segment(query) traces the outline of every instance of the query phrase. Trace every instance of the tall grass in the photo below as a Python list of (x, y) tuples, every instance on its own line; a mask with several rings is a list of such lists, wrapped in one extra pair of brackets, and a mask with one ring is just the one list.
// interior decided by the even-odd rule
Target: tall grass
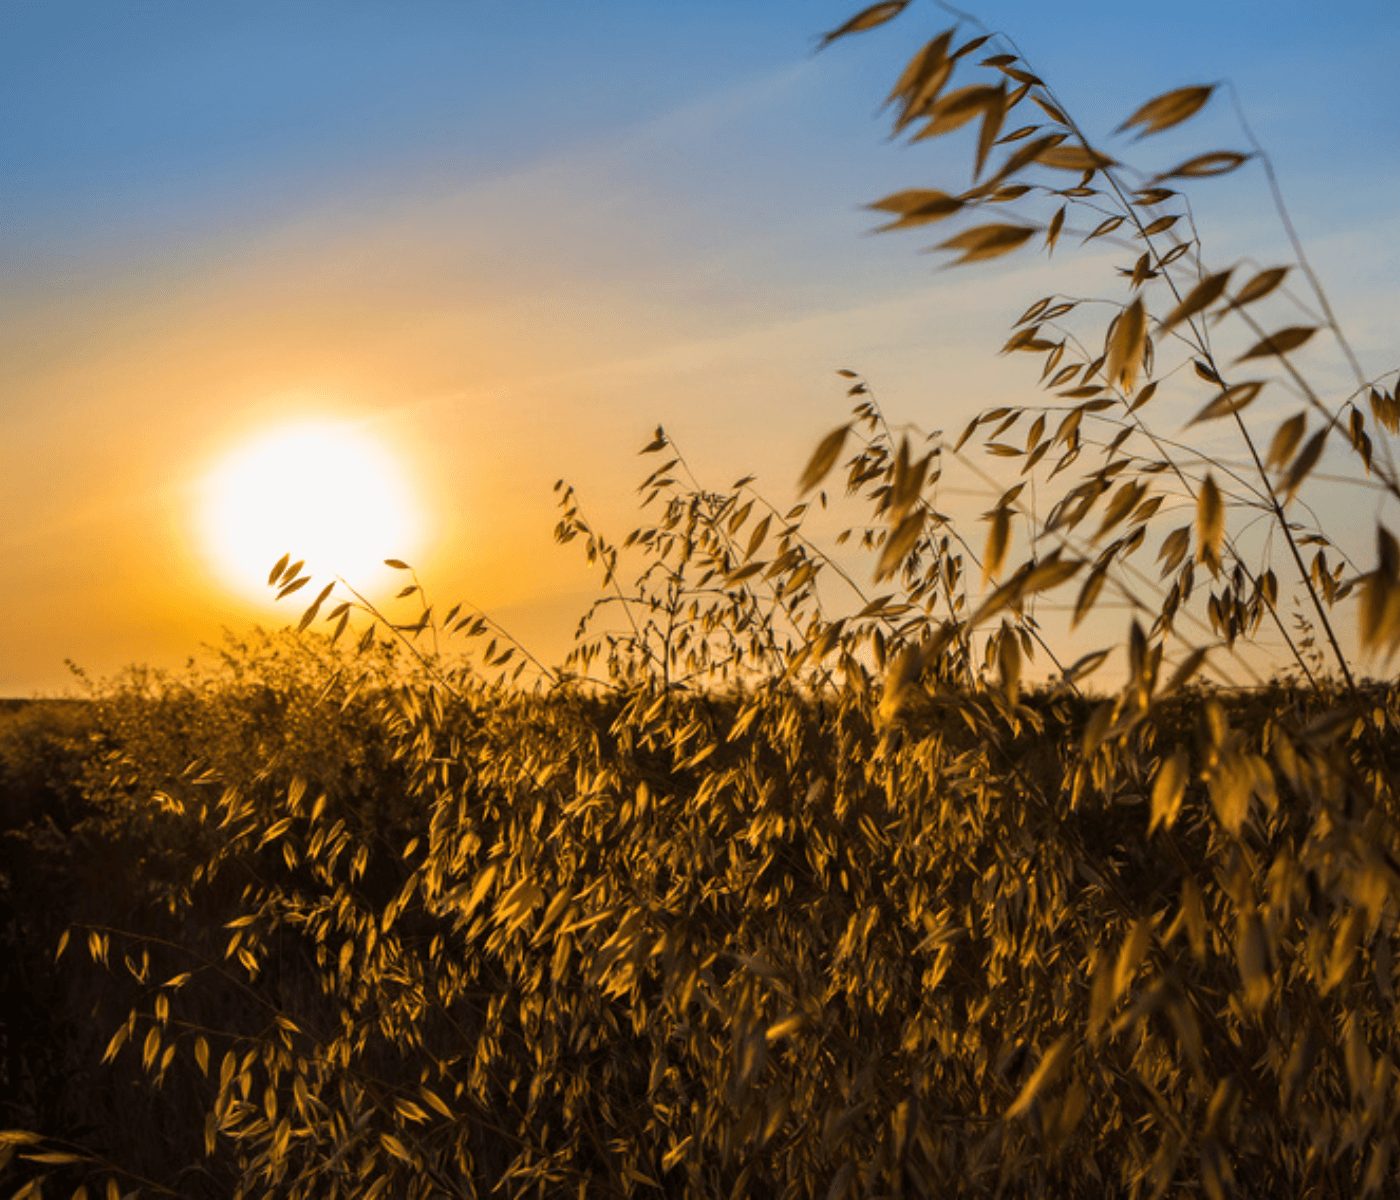
[[(1305, 257), (1263, 270), (1208, 264), (1183, 185), (1267, 161), (1254, 143), (1140, 173), (1093, 143), (1013, 44), (960, 18), (912, 58), (890, 94), (895, 130), (921, 140), (970, 128), (973, 185), (905, 190), (874, 202), (895, 230), (968, 220), (940, 245), (968, 264), (1080, 239), (1123, 249), (1109, 298), (1038, 297), (1002, 348), (1039, 359), (1039, 391), (1024, 404), (985, 411), (954, 441), (897, 436), (865, 379), (845, 370), (852, 416), (815, 448), (797, 505), (772, 506), (747, 478), (722, 491), (701, 484), (665, 430), (649, 442), (641, 526), (615, 542), (591, 523), (575, 490), (560, 482), (558, 534), (600, 567), (602, 588), (563, 664), (543, 665), (485, 614), (457, 606), (440, 615), (408, 573), (403, 620), (330, 582), (303, 614), (301, 637), (233, 654), (215, 675), (106, 693), (86, 752), (76, 837), (114, 840), (146, 856), (124, 918), (72, 910), (71, 946), (109, 973), (102, 1005), (122, 1002), (103, 1059), (152, 1106), (139, 1130), (89, 1098), (86, 1136), (54, 1126), (0, 1135), (26, 1195), (53, 1184), (186, 1196), (767, 1195), (1361, 1195), (1393, 1192), (1400, 1098), (1396, 950), (1400, 690), (1365, 680), (1347, 631), (1383, 663), (1400, 642), (1400, 554), (1380, 522), (1372, 561), (1357, 566), (1306, 506), (1326, 455), (1347, 455), (1373, 490), (1396, 499), (1394, 372), (1332, 394), (1310, 383), (1298, 350), (1328, 341), (1356, 362)], [(1112, 694), (1086, 692), (1113, 643), (1067, 662), (1037, 607), (1063, 594), (1080, 622), (1110, 595), (1130, 608)], [(972, 444), (1011, 468), (975, 533), (949, 515), (940, 490), (952, 469), (984, 471)], [(1148, 100), (1123, 125), (1144, 137), (1176, 126), (1219, 97), (1202, 85)], [(1249, 690), (1206, 687), (1201, 671), (1248, 678), (1261, 630), (1282, 645), (1288, 674)], [(811, 531), (834, 477), (859, 516), (831, 545)], [(900, 2), (874, 5), (825, 38), (832, 43), (903, 15)], [(284, 558), (269, 581), (288, 597), (311, 582)], [(1265, 315), (1300, 301), (1314, 317)]]

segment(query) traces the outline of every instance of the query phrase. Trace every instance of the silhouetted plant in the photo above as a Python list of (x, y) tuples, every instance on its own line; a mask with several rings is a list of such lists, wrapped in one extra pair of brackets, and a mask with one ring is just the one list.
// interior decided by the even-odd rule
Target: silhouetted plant
[[(1395, 395), (1383, 376), (1332, 402), (1306, 379), (1295, 352), (1323, 332), (1353, 358), (1307, 262), (1249, 272), (1208, 267), (1182, 184), (1266, 160), (1254, 143), (1140, 175), (1093, 143), (1012, 43), (959, 15), (909, 62), (890, 96), (896, 131), (920, 140), (973, 127), (971, 186), (901, 191), (874, 204), (900, 230), (996, 210), (940, 243), (966, 264), (1065, 241), (1082, 218), (1085, 240), (1124, 248), (1111, 301), (1047, 295), (1022, 312), (1003, 350), (1041, 358), (1035, 401), (981, 412), (957, 441), (894, 434), (866, 379), (843, 369), (853, 411), (814, 451), (795, 506), (772, 506), (747, 477), (720, 491), (701, 484), (672, 437), (657, 429), (638, 529), (613, 542), (560, 482), (558, 540), (579, 543), (603, 581), (564, 664), (547, 668), (483, 612), (460, 604), (439, 616), (405, 563), (407, 621), (330, 582), (302, 615), (302, 659), (232, 655), (220, 679), (117, 689), (84, 787), (89, 804), (160, 849), (169, 930), (86, 921), (73, 935), (131, 999), (106, 1058), (200, 1103), (205, 1163), (181, 1180), (146, 1177), (151, 1192), (245, 1196), (710, 1195), (1168, 1194), (1358, 1195), (1394, 1190), (1400, 1044), (1396, 999), (1400, 690), (1363, 681), (1340, 633), (1342, 605), (1356, 600), (1360, 642), (1384, 657), (1400, 644), (1400, 553), (1382, 523), (1375, 566), (1357, 569), (1312, 518), (1305, 499), (1329, 445), (1353, 455), (1380, 491), (1397, 499)], [(1093, 698), (1081, 690), (1113, 646), (1064, 664), (1036, 607), (1073, 584), (1076, 622), (1112, 593), (1128, 606), (1121, 689)], [(23, 1169), (97, 1179), (129, 1169), (114, 1148), (11, 1132), (0, 1137)], [(990, 458), (1019, 466), (972, 537), (942, 502), (953, 462), (994, 479), (965, 450), (979, 435)], [(1282, 639), (1292, 677), (1247, 689), (1210, 689), (1196, 677), (1210, 664), (1232, 679), (1258, 664), (1240, 651), (1264, 627)], [(1199, 85), (1147, 101), (1120, 128), (1146, 136), (1183, 123), (1219, 90)], [(1258, 316), (1293, 271), (1307, 281), (1318, 316), (1281, 327)], [(1247, 469), (1189, 441), (1194, 425), (1222, 422), (1241, 440)], [(1253, 424), (1262, 397), (1290, 388), (1299, 405), (1263, 443)], [(871, 6), (822, 40), (825, 45), (900, 17), (907, 1)], [(826, 547), (809, 518), (830, 503), (856, 505), (859, 516)], [(269, 579), (287, 597), (311, 582), (287, 557)], [(1170, 396), (1200, 385), (1185, 435)], [(1135, 563), (1149, 538), (1159, 544), (1157, 579)], [(1054, 668), (1044, 685), (1027, 682), (1035, 658)], [(819, 491), (835, 473), (845, 498)]]

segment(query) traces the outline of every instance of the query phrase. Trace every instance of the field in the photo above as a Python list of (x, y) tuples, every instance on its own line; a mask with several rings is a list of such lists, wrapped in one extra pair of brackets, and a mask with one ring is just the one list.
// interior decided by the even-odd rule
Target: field
[[(598, 566), (601, 589), (565, 662), (543, 664), (484, 612), (432, 603), (410, 565), (393, 613), (284, 557), (268, 582), (302, 610), (298, 629), (230, 641), (219, 656), (173, 676), (138, 670), (90, 687), (87, 700), (17, 705), (0, 714), (0, 937), (4, 947), (0, 1163), (16, 1195), (383, 1197), (476, 1196), (1391, 1195), (1399, 1188), (1400, 688), (1383, 676), (1400, 641), (1395, 372), (1348, 382), (1340, 399), (1309, 378), (1305, 344), (1356, 361), (1300, 246), (1284, 267), (1210, 267), (1181, 190), (1265, 158), (1260, 148), (1203, 152), (1159, 173), (1138, 173), (1091, 144), (1028, 63), (970, 30), (950, 28), (915, 53), (890, 95), (896, 133), (972, 134), (972, 187), (900, 191), (872, 205), (901, 230), (993, 211), (940, 244), (967, 264), (1080, 238), (1124, 248), (1107, 302), (1053, 294), (1023, 304), (1004, 349), (1040, 367), (1030, 401), (983, 412), (959, 437), (896, 432), (863, 377), (844, 369), (851, 418), (815, 446), (795, 505), (772, 505), (751, 479), (719, 491), (701, 484), (665, 429), (646, 445), (640, 526), (618, 540), (595, 528), (563, 480), (556, 537)], [(1375, 527), (1326, 530), (1307, 500), (1330, 466), (1367, 482)], [(946, 515), (945, 474), (1012, 469), (972, 526)], [(1213, 99), (1198, 85), (1149, 100), (1124, 125), (1145, 136), (1176, 128)], [(1113, 630), (1072, 663), (1056, 644), (1052, 595), (1076, 626)], [(835, 43), (902, 16), (900, 3), (874, 5), (828, 36)], [(829, 541), (818, 527), (839, 503), (858, 515)], [(1246, 466), (1190, 439), (1232, 437)], [(1266, 633), (1281, 649), (1266, 671), (1252, 645)]]

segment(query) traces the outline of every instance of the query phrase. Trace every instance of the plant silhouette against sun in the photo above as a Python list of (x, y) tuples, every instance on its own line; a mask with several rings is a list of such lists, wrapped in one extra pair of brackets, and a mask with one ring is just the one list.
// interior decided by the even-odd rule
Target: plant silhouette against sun
[[(1183, 186), (1264, 159), (1258, 148), (1202, 153), (1160, 172), (1139, 173), (1092, 143), (1012, 42), (956, 14), (910, 61), (889, 96), (897, 134), (972, 134), (970, 186), (909, 189), (875, 202), (894, 230), (968, 220), (939, 244), (966, 264), (1082, 239), (1123, 249), (1110, 300), (1044, 295), (1020, 315), (1003, 350), (1041, 360), (1034, 401), (980, 413), (957, 440), (896, 435), (866, 379), (843, 369), (853, 413), (816, 446), (795, 506), (772, 506), (746, 477), (723, 491), (704, 486), (664, 429), (648, 443), (640, 527), (614, 542), (560, 482), (558, 540), (579, 543), (603, 580), (566, 662), (549, 669), (475, 607), (437, 612), (407, 573), (405, 622), (332, 581), (303, 613), (299, 673), (266, 695), (241, 674), (218, 685), (111, 697), (89, 787), (99, 829), (151, 828), (173, 926), (73, 922), (129, 1011), (106, 1050), (113, 1067), (196, 1099), (199, 1171), (158, 1168), (36, 1133), (0, 1134), (32, 1190), (44, 1172), (173, 1194), (306, 1197), (667, 1194), (695, 1196), (1385, 1194), (1394, 1189), (1399, 1113), (1400, 689), (1365, 681), (1343, 644), (1351, 604), (1361, 646), (1383, 660), (1400, 645), (1400, 554), (1379, 520), (1374, 565), (1357, 568), (1306, 507), (1328, 454), (1351, 454), (1380, 494), (1397, 499), (1393, 371), (1334, 399), (1308, 382), (1299, 352), (1329, 338), (1353, 358), (1305, 259), (1264, 270), (1208, 266)], [(1111, 599), (1127, 608), (1121, 688), (1104, 697), (1084, 693), (1112, 645), (1065, 663), (1039, 611), (1066, 594), (1077, 622)], [(973, 439), (1019, 478), (999, 483), (975, 537), (943, 504), (954, 467), (996, 478), (968, 453)], [(1148, 100), (1120, 128), (1145, 137), (1185, 123), (1220, 91), (1203, 84)], [(1197, 674), (1254, 672), (1248, 644), (1263, 630), (1280, 639), (1292, 674), (1251, 688), (1210, 689)], [(869, 7), (823, 39), (825, 46), (903, 16), (907, 1)], [(1318, 317), (1264, 317), (1300, 275)], [(811, 516), (842, 502), (858, 515), (828, 548)], [(1233, 430), (1244, 465), (1190, 442), (1199, 428)], [(311, 581), (285, 557), (270, 580), (287, 597)], [(1273, 396), (1292, 398), (1267, 439), (1256, 424)], [(354, 648), (335, 645), (358, 610), (367, 618)], [(1050, 666), (1046, 685), (1025, 683), (1034, 659)]]

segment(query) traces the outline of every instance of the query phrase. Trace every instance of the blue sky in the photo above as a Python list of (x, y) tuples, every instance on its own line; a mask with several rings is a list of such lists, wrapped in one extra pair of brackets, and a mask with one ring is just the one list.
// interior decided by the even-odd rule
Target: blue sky
[[(813, 56), (815, 37), (854, 9), (831, 3), (243, 3), (7, 1), (0, 12), (0, 410), (10, 435), (0, 453), (1, 552), (17, 565), (0, 652), (0, 691), (58, 687), (67, 655), (103, 670), (136, 658), (166, 659), (250, 613), (205, 580), (184, 514), (200, 472), (228, 442), (293, 408), (335, 409), (374, 425), (407, 456), (435, 515), (422, 552), (445, 589), (464, 588), (549, 642), (588, 586), (575, 562), (550, 546), (550, 482), (569, 474), (620, 529), (630, 516), (635, 447), (663, 420), (718, 479), (757, 469), (783, 497), (812, 444), (842, 413), (832, 369), (855, 365), (872, 376), (893, 412), (928, 426), (961, 423), (981, 401), (1025, 380), (992, 354), (1027, 295), (1013, 265), (985, 274), (936, 273), (914, 239), (872, 238), (861, 204), (902, 186), (938, 184), (965, 168), (955, 154), (889, 145), (877, 105), (906, 57), (947, 18), (918, 2), (896, 23)], [(1278, 168), (1301, 230), (1374, 370), (1394, 338), (1392, 277), (1397, 268), (1400, 6), (1376, 1), (1332, 4), (1255, 3), (1147, 5), (987, 3), (978, 14), (1010, 34), (1093, 133), (1105, 133), (1146, 97), (1182, 83), (1231, 78)], [(1206, 240), (1285, 258), (1258, 175), (1247, 172), (1202, 191)], [(1171, 146), (1239, 144), (1227, 106), (1219, 100)]]
[[(139, 0), (87, 2), (8, 0), (0, 55), (6, 214), (24, 234), (68, 243), (79, 225), (97, 242), (167, 230), (197, 234), (224, 221), (263, 221), (319, 195), (364, 188), (370, 171), (415, 179), (422, 171), (490, 176), (803, 61), (816, 31), (838, 22), (850, 6), (830, 3), (525, 5), (471, 0), (185, 4)], [(993, 3), (979, 11), (987, 23), (1006, 30), (1081, 111), (1165, 89), (1186, 76), (1237, 80), (1273, 152), (1313, 171), (1356, 170), (1357, 151), (1369, 142), (1383, 159), (1400, 137), (1400, 116), (1390, 90), (1400, 13), (1388, 0), (1334, 4), (1239, 2), (1144, 8), (1081, 0), (1075, 4)], [(867, 120), (896, 54), (909, 47), (920, 16), (931, 29), (943, 16), (931, 7), (826, 55), (820, 119), (790, 133), (816, 145)]]

